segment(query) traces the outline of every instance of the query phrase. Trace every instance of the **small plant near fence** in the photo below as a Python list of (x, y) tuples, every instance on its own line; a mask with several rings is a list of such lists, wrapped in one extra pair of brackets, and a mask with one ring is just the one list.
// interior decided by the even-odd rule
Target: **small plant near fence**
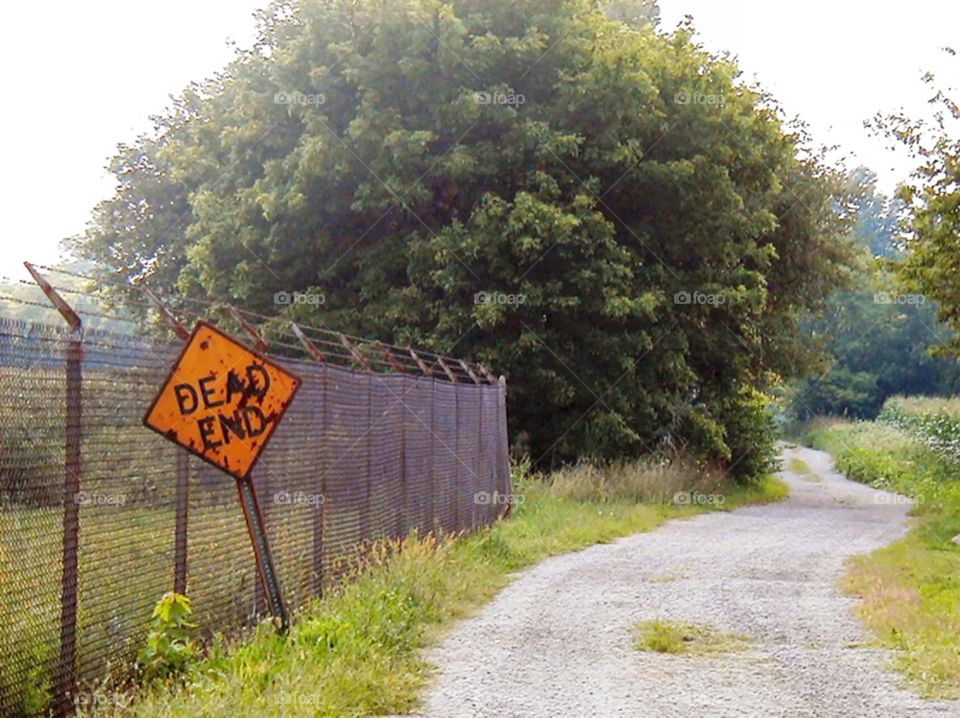
[(155, 606), (150, 623), (150, 629), (144, 646), (140, 653), (139, 661), (144, 673), (144, 681), (166, 680), (184, 675), (190, 668), (200, 653), (200, 647), (192, 636), (192, 630), (197, 626), (189, 621), (192, 611), (189, 598), (183, 595), (171, 592), (166, 594)]

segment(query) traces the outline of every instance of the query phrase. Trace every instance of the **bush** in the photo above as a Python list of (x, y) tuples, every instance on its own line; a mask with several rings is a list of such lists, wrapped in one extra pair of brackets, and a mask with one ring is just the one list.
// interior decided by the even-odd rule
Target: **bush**
[(729, 450), (729, 469), (731, 476), (744, 481), (757, 481), (778, 468), (777, 451), (775, 444), (778, 430), (770, 409), (771, 403), (770, 398), (762, 392), (749, 388), (745, 388), (730, 400), (726, 413), (724, 442)]

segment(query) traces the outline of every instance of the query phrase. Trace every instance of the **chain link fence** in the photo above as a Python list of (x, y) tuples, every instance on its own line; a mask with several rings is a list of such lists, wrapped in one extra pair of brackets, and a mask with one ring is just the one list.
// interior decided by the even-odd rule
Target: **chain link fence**
[[(180, 350), (178, 343), (93, 331), (81, 334), (57, 327), (0, 319), (0, 716), (69, 714), (72, 694), (107, 678), (128, 675), (144, 638), (152, 608), (163, 594), (176, 589), (192, 597), (196, 621), (206, 632), (236, 632), (254, 624), (267, 609), (234, 480), (141, 426), (142, 416)], [(272, 357), (304, 380), (300, 391), (252, 474), (287, 605), (302, 608), (337, 577), (337, 568), (363, 541), (406, 536), (411, 530), (455, 532), (489, 524), (504, 506), (485, 497), (509, 494), (505, 389), (497, 382), (454, 382), (449, 370), (446, 377), (362, 371), (328, 362)]]

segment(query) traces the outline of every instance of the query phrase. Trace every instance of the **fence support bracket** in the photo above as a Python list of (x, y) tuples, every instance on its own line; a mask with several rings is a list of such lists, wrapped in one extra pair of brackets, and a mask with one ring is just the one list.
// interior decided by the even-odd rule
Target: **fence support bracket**
[(412, 348), (410, 348), (409, 352), (412, 358), (416, 361), (419, 368), (423, 374), (429, 378), (433, 378), (434, 374), (431, 368), (426, 365), (424, 361), (420, 358)]
[(306, 335), (296, 323), (290, 321), (290, 325), (293, 332), (301, 342), (310, 355), (317, 361), (322, 363), (327, 361), (326, 357)]
[(399, 373), (403, 373), (404, 369), (397, 359), (389, 349), (380, 341), (376, 342), (377, 347), (382, 353), (389, 364), (393, 369)]
[(467, 363), (463, 360), (458, 360), (461, 367), (468, 375), (474, 382), (475, 384), (480, 385), (482, 384), (482, 380), (476, 375)]
[(228, 303), (225, 307), (238, 324), (253, 338), (255, 343), (254, 347), (256, 351), (264, 354), (268, 351), (266, 342), (254, 327), (249, 324), (243, 317), (238, 310)]
[(185, 341), (189, 339), (190, 333), (187, 329), (183, 327), (167, 309), (155, 294), (145, 287), (139, 287), (147, 296), (153, 304), (159, 315), (162, 322), (168, 326), (176, 335), (180, 340)]
[(493, 385), (497, 385), (497, 379), (490, 370), (482, 363), (478, 365), (479, 369), (483, 372), (489, 384)]
[(23, 263), (33, 278), (56, 309), (67, 322), (73, 330), (82, 330), (82, 325), (81, 319), (73, 309), (49, 283), (37, 271), (32, 264), (28, 262)]
[(438, 362), (441, 367), (446, 373), (451, 382), (455, 384), (459, 383), (456, 376), (444, 360), (443, 357), (438, 357)]
[(370, 366), (366, 359), (354, 346), (343, 333), (338, 332), (337, 335), (340, 342), (350, 353), (354, 360), (363, 366), (365, 370), (370, 371)]

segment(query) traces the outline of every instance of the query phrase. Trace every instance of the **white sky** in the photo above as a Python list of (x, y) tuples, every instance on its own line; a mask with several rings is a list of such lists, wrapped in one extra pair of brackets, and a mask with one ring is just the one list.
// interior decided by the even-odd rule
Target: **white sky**
[[(253, 41), (253, 11), (267, 0), (94, 0), (84, 3), (59, 1), (50, 3), (20, 2), (5, 8), (7, 34), (0, 50), (3, 67), (7, 67), (7, 100), (0, 122), (5, 159), (1, 182), (5, 208), (0, 246), (0, 277), (26, 277), (23, 260), (49, 264), (57, 261), (59, 240), (83, 230), (95, 204), (112, 193), (113, 183), (104, 167), (120, 141), (129, 143), (151, 127), (148, 116), (162, 110), (189, 82), (209, 76), (232, 59), (227, 37), (246, 47)], [(847, 165), (866, 164), (881, 176), (881, 189), (889, 193), (910, 171), (912, 163), (887, 151), (885, 141), (868, 136), (863, 120), (904, 107), (912, 115), (924, 114), (929, 91), (918, 81), (924, 70), (940, 71), (941, 78), (956, 87), (960, 58), (951, 59), (938, 48), (948, 45), (960, 51), (960, 4), (950, 0), (924, 0), (885, 4), (861, 0), (810, 0), (788, 3), (771, 0), (660, 0), (663, 29), (673, 29), (686, 13), (694, 16), (701, 42), (710, 50), (736, 53), (747, 79), (755, 78), (781, 101), (788, 113), (806, 119), (818, 143), (841, 145), (842, 150), (857, 157)]]

